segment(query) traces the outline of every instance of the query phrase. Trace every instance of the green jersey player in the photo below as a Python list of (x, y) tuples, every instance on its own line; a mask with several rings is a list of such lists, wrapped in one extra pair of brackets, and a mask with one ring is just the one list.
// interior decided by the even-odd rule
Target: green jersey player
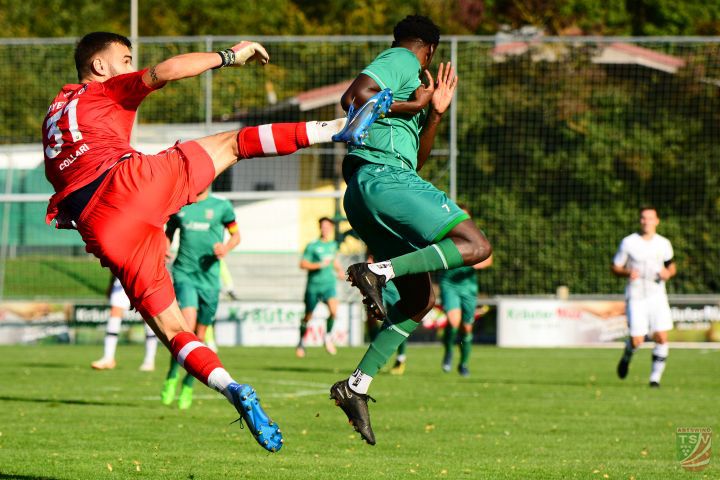
[[(207, 188), (198, 195), (198, 202), (185, 206), (176, 214), (171, 216), (166, 227), (166, 234), (168, 241), (168, 249), (176, 231), (180, 232), (179, 247), (172, 268), (174, 287), (178, 303), (189, 327), (194, 329), (198, 338), (204, 342), (207, 328), (213, 324), (218, 305), (220, 290), (220, 260), (240, 242), (240, 235), (236, 222), (232, 204), (227, 200), (210, 194)], [(171, 363), (161, 396), (162, 403), (169, 405), (174, 400), (178, 377), (179, 363), (171, 356)], [(191, 406), (194, 377), (187, 373), (184, 379), (178, 403), (180, 409), (186, 409)], [(229, 239), (224, 243), (225, 229), (230, 233)]]
[(322, 301), (328, 306), (329, 315), (326, 321), (326, 327), (324, 343), (327, 352), (332, 355), (336, 355), (336, 349), (332, 340), (331, 335), (338, 306), (336, 288), (336, 280), (344, 278), (341, 266), (337, 258), (338, 243), (332, 238), (335, 222), (327, 217), (322, 217), (319, 221), (320, 237), (306, 245), (300, 264), (300, 268), (308, 271), (308, 277), (304, 296), (305, 314), (300, 325), (300, 337), (296, 352), (297, 357), (302, 359), (305, 355), (304, 340), (307, 329), (307, 324), (311, 319), (316, 305)]
[[(394, 101), (388, 116), (373, 123), (364, 144), (351, 147), (343, 163), (343, 174), (347, 184), (344, 200), (346, 215), (352, 226), (373, 253), (377, 264), (360, 263), (349, 267), (348, 278), (360, 289), (370, 314), (385, 319), (385, 327), (378, 333), (353, 375), (332, 385), (330, 394), (366, 442), (375, 444), (367, 404), (367, 392), (372, 379), (404, 339), (408, 337), (435, 302), (428, 272), (476, 264), (491, 256), (491, 245), (469, 217), (442, 191), (420, 178), (418, 172), (429, 157), (441, 119), (449, 107), (457, 85), (457, 78), (451, 65), (440, 63), (435, 79), (428, 69), (439, 43), (439, 30), (427, 16), (408, 16), (395, 26), (393, 46), (381, 53), (353, 82), (341, 99), (344, 108), (361, 105), (386, 87), (393, 91)], [(392, 278), (400, 298), (386, 309), (383, 304), (383, 286)]]

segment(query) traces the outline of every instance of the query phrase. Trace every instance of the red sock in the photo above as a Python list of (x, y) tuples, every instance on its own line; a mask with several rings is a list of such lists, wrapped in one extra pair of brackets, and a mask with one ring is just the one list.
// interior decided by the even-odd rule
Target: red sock
[(280, 156), (292, 154), (299, 149), (309, 147), (309, 142), (305, 122), (298, 123), (286, 123), (268, 124), (244, 128), (239, 131), (237, 139), (240, 158), (250, 158), (268, 156)]
[(207, 385), (208, 383), (208, 377), (215, 368), (224, 368), (217, 355), (199, 340), (195, 334), (188, 332), (181, 332), (174, 337), (171, 341), (171, 352), (173, 356), (178, 362), (182, 366), (192, 375)]

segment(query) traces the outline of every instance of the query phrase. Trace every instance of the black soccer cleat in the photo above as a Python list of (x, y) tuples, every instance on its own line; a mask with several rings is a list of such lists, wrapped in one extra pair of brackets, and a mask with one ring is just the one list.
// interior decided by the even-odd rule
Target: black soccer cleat
[(617, 366), (617, 374), (620, 379), (625, 379), (627, 376), (629, 368), (629, 361), (623, 356)]
[(335, 400), (336, 405), (341, 408), (348, 418), (349, 422), (354, 428), (369, 445), (376, 445), (375, 437), (371, 426), (368, 407), (368, 398), (375, 403), (375, 399), (366, 394), (360, 394), (350, 389), (346, 379), (337, 382), (330, 388), (330, 398)]
[(368, 263), (358, 263), (348, 267), (347, 272), (348, 278), (352, 286), (356, 286), (360, 291), (363, 297), (363, 302), (366, 306), (369, 315), (379, 321), (383, 321), (386, 317), (387, 313), (384, 306), (382, 291), (386, 284), (385, 277), (372, 272), (368, 267)]
[(649, 383), (649, 387), (652, 388), (660, 388), (660, 383), (655, 381), (650, 381)]

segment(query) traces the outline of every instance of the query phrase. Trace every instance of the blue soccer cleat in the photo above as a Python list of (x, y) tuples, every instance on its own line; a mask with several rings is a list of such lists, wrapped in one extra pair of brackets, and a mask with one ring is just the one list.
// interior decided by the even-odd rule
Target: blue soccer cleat
[(260, 405), (259, 400), (255, 391), (250, 385), (233, 383), (228, 386), (234, 406), (245, 422), (256, 440), (262, 447), (271, 452), (277, 452), (283, 446), (283, 440), (281, 432), (277, 424), (271, 421)]
[(372, 97), (363, 105), (359, 109), (355, 110), (354, 106), (350, 105), (347, 116), (347, 121), (343, 129), (331, 139), (336, 142), (344, 142), (349, 144), (358, 146), (363, 145), (364, 141), (368, 134), (368, 129), (378, 118), (382, 118), (388, 112), (393, 101), (393, 95), (390, 89), (386, 88)]

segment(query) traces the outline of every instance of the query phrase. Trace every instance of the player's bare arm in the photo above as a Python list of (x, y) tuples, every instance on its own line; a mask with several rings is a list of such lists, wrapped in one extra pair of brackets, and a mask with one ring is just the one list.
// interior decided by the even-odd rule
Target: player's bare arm
[(672, 261), (659, 271), (659, 276), (661, 280), (666, 281), (673, 277), (677, 274), (676, 263)]
[(223, 243), (225, 244), (219, 242), (215, 244), (213, 249), (215, 254), (218, 259), (224, 258), (228, 252), (232, 251), (240, 242), (241, 238), (238, 229), (232, 233), (227, 242)]
[[(353, 82), (343, 95), (341, 99), (341, 105), (346, 112), (351, 104), (357, 109), (364, 104), (373, 96), (382, 90), (378, 84), (369, 76), (361, 73)], [(428, 86), (422, 85), (415, 91), (412, 100), (404, 101), (394, 101), (388, 116), (399, 115), (413, 115), (424, 109), (431, 101), (434, 90), (434, 83), (431, 74), (426, 69), (425, 73), (428, 78)]]
[(262, 65), (267, 64), (269, 56), (263, 46), (256, 42), (244, 41), (228, 49), (217, 52), (199, 52), (177, 55), (149, 68), (143, 75), (143, 80), (148, 86), (159, 87), (170, 81), (175, 81), (199, 75), (211, 69), (228, 66), (241, 66), (250, 61), (256, 61)]
[(613, 274), (619, 277), (628, 277), (632, 280), (639, 278), (640, 275), (638, 271), (633, 269), (627, 268), (628, 267), (613, 264), (611, 267), (611, 270)]
[(441, 63), (438, 68), (437, 80), (431, 102), (431, 108), (422, 131), (420, 138), (420, 145), (418, 151), (418, 156), (417, 169), (419, 172), (429, 156), (433, 146), (437, 127), (441, 121), (451, 102), (457, 85), (458, 77), (449, 61), (446, 65)]

